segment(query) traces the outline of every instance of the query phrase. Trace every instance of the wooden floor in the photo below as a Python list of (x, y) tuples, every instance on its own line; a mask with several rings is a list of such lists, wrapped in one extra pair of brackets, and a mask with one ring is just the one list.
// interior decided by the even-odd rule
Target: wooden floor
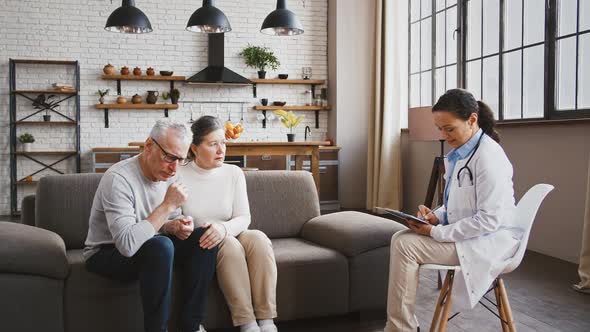
[[(522, 264), (517, 270), (504, 277), (518, 332), (544, 332), (548, 331), (583, 332), (590, 332), (590, 295), (581, 294), (571, 290), (570, 285), (577, 281), (577, 266), (573, 264), (533, 252), (527, 252)], [(378, 312), (353, 315), (278, 323), (279, 332), (375, 332), (382, 331), (385, 323), (385, 312)], [(479, 304), (474, 310), (461, 314), (450, 321), (447, 331), (472, 332), (502, 331), (499, 320)], [(416, 314), (420, 322), (421, 331), (428, 331), (438, 293), (436, 289), (436, 274), (432, 271), (421, 275)], [(221, 332), (240, 331), (236, 329), (211, 330), (209, 331)]]

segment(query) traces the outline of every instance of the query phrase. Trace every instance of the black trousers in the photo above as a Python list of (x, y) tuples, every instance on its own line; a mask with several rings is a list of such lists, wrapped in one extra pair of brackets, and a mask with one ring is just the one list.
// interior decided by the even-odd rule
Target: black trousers
[(105, 277), (121, 281), (132, 281), (139, 280), (141, 298), (143, 306), (144, 318), (144, 327), (146, 332), (166, 332), (170, 314), (172, 270), (174, 265), (182, 265), (183, 279), (187, 283), (183, 285), (184, 303), (182, 311), (180, 326), (183, 332), (193, 332), (198, 330), (199, 324), (203, 321), (206, 308), (208, 290), (215, 272), (218, 247), (208, 250), (199, 248), (199, 239), (206, 229), (196, 228), (188, 239), (183, 241), (173, 236), (157, 235), (145, 242), (134, 256), (128, 257), (121, 255), (114, 245), (102, 245), (100, 250), (86, 261), (86, 266), (88, 270)]

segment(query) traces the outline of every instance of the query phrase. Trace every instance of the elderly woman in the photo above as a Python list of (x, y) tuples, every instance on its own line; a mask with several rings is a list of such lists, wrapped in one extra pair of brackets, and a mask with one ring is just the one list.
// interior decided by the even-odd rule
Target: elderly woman
[(223, 164), (226, 148), (225, 131), (222, 123), (217, 117), (203, 116), (192, 125), (193, 140), (190, 149), (194, 162), (184, 167), (179, 168), (178, 174), (189, 191), (188, 199), (182, 207), (184, 215), (193, 217), (195, 224), (209, 229), (199, 239), (201, 248), (212, 249), (219, 245), (219, 251), (217, 255), (217, 278), (230, 310), (234, 326), (240, 326), (240, 331), (253, 332), (272, 332), (277, 331), (273, 318), (277, 316), (276, 309), (276, 295), (277, 269), (271, 242), (263, 232), (256, 230), (249, 230), (250, 215), (245, 178), (241, 169), (233, 165)]

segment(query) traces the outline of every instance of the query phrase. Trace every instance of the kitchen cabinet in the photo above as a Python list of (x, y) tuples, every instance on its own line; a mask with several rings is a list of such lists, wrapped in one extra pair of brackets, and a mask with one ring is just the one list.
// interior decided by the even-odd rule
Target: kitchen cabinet
[(136, 147), (108, 148), (104, 147), (102, 148), (98, 147), (92, 149), (92, 172), (97, 173), (104, 173), (109, 168), (116, 163), (134, 156), (140, 153), (140, 149)]

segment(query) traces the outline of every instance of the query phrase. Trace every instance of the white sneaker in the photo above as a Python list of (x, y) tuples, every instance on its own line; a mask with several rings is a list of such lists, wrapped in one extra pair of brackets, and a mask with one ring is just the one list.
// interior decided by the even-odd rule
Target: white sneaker
[(586, 294), (590, 294), (590, 288), (584, 288), (580, 286), (577, 284), (572, 284), (572, 289), (578, 292)]
[(278, 329), (274, 323), (272, 324), (267, 324), (260, 326), (260, 332), (278, 332)]
[(194, 332), (207, 332), (201, 323), (199, 326), (199, 329), (196, 331)]
[(261, 332), (261, 328), (256, 325), (254, 326), (252, 326), (243, 331), (240, 332)]

